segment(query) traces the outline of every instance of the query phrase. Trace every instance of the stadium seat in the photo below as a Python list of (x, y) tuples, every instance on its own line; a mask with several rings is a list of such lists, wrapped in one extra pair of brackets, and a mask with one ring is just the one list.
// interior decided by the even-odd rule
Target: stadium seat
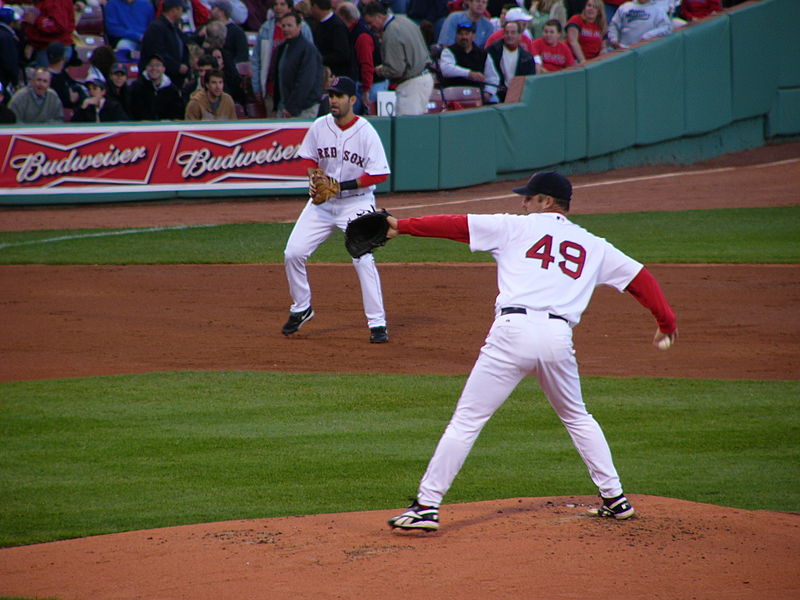
[(85, 35), (76, 33), (73, 38), (76, 38), (75, 49), (81, 61), (85, 63), (88, 62), (95, 48), (105, 45), (105, 40), (102, 35), (92, 34)]
[(78, 34), (87, 35), (96, 35), (102, 37), (104, 33), (104, 28), (103, 11), (101, 6), (94, 6), (87, 4), (85, 8), (78, 17), (75, 30)]
[(443, 112), (446, 108), (446, 103), (442, 93), (442, 89), (434, 87), (428, 101), (427, 110), (427, 114)]
[(458, 110), (468, 108), (479, 107), (483, 105), (482, 94), (480, 88), (469, 86), (452, 86), (443, 88), (442, 94), (448, 110)]
[(253, 102), (249, 103), (245, 106), (247, 117), (256, 119), (263, 119), (267, 118), (266, 110), (264, 104), (260, 102)]

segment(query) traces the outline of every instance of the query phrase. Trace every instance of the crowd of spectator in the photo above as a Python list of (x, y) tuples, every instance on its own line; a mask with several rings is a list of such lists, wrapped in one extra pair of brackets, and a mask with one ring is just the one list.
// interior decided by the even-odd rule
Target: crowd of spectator
[[(358, 82), (356, 113), (374, 114), (378, 92), (390, 89), (396, 92), (396, 115), (425, 114), (434, 87), (477, 87), (482, 103), (503, 102), (513, 78), (558, 71), (659, 36), (736, 4), (739, 0), (399, 0), (33, 0), (31, 5), (0, 2), (0, 123), (97, 122), (136, 120), (230, 120), (244, 117), (269, 118), (313, 118), (327, 111), (326, 82), (343, 75)], [(87, 48), (79, 34), (82, 15), (93, 10), (101, 15), (99, 43)]]

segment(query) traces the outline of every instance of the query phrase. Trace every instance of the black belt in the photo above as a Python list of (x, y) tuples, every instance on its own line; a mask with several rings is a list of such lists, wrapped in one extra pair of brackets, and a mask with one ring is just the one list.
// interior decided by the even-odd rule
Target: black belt
[[(505, 307), (501, 309), (501, 315), (514, 314), (527, 314), (527, 309), (520, 307)], [(568, 322), (566, 318), (562, 316), (548, 313), (548, 318), (553, 319), (559, 319)]]

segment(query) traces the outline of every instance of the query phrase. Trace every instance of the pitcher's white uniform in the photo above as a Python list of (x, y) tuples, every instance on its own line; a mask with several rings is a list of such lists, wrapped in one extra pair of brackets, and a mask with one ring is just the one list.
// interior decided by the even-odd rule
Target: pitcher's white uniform
[[(294, 313), (306, 310), (311, 304), (311, 292), (307, 277), (306, 260), (337, 228), (344, 230), (351, 219), (361, 212), (374, 210), (374, 185), (366, 187), (342, 191), (337, 197), (317, 206), (309, 200), (289, 237), (285, 251), (285, 268), (293, 303), (289, 311)], [(326, 115), (315, 120), (301, 144), (299, 156), (316, 162), (325, 173), (341, 182), (356, 179), (364, 175), (389, 175), (390, 169), (380, 138), (371, 124), (365, 118), (357, 117), (352, 125), (343, 130), (338, 127), (333, 116)], [(386, 326), (386, 319), (379, 275), (372, 253), (352, 260), (359, 279), (368, 327)]]
[[(463, 391), (454, 414), (439, 443), (420, 484), (418, 502), (423, 505), (438, 506), (451, 485), (484, 425), (527, 374), (536, 376), (545, 395), (567, 429), (594, 482), (604, 498), (622, 495), (622, 487), (605, 437), (599, 425), (584, 405), (572, 340), (572, 327), (578, 323), (597, 285), (609, 285), (622, 292), (639, 272), (642, 265), (558, 213), (550, 212), (530, 215), (471, 215), (467, 216), (470, 250), (491, 252), (497, 263), (499, 292), (495, 307), (496, 317)], [(502, 308), (523, 309), (515, 313), (501, 315)]]

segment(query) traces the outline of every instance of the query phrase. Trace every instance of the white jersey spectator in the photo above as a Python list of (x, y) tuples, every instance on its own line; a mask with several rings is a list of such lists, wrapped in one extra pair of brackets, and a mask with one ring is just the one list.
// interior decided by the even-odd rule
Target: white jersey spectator
[(671, 21), (666, 12), (663, 5), (649, 0), (632, 0), (620, 6), (609, 24), (608, 39), (610, 44), (615, 48), (627, 48), (639, 42), (655, 38), (670, 33), (672, 29)]

